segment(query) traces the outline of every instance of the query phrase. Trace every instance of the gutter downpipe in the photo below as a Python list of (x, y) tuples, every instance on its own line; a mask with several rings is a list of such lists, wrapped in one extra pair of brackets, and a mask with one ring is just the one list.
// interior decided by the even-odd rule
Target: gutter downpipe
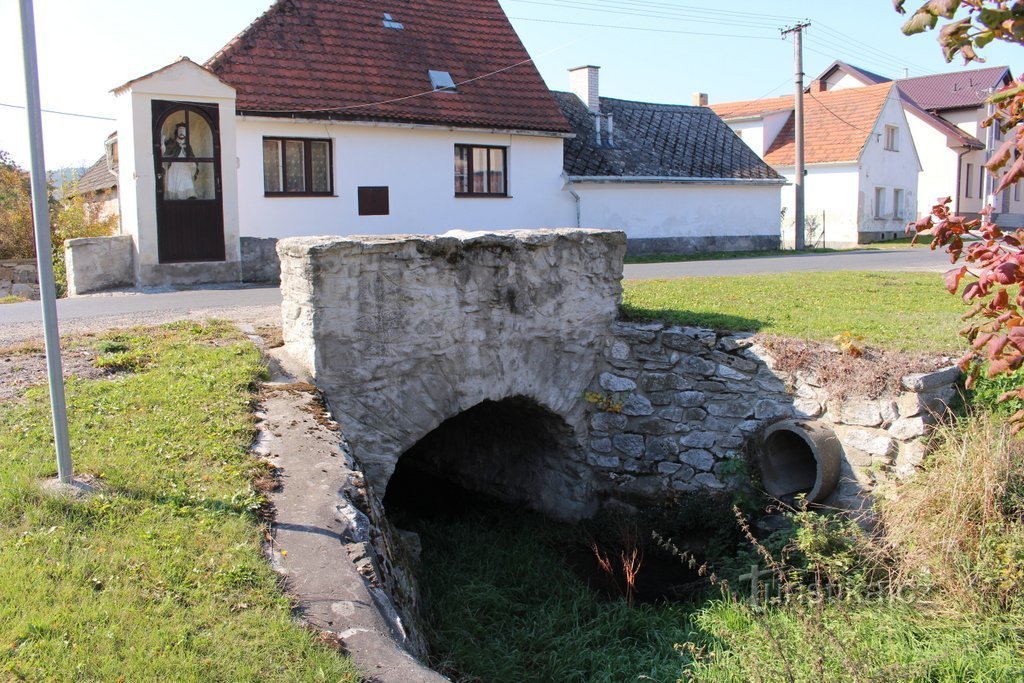
[(562, 177), (565, 182), (565, 188), (575, 200), (575, 205), (576, 223), (575, 227), (580, 228), (581, 226), (581, 197), (574, 191), (572, 181), (563, 170)]

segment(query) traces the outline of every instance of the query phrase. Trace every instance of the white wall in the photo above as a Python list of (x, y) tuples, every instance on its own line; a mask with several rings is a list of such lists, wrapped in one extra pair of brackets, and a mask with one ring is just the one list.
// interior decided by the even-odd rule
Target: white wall
[(922, 120), (912, 112), (906, 116), (918, 155), (921, 161), (922, 172), (918, 175), (918, 199), (915, 218), (927, 215), (938, 199), (948, 196), (955, 199), (957, 190), (957, 169), (958, 159), (961, 149), (951, 149), (948, 145), (953, 144), (945, 134)]
[(780, 185), (725, 185), (626, 183), (574, 183), (572, 188), (580, 197), (580, 227), (624, 230), (629, 238), (705, 237), (710, 236), (758, 236), (779, 234)]
[(119, 162), (119, 191), (122, 219), (122, 234), (132, 235), (136, 244), (135, 265), (138, 276), (159, 262), (158, 253), (156, 203), (156, 180), (153, 154), (152, 105), (153, 100), (180, 101), (218, 105), (221, 145), (221, 173), (225, 252), (225, 262), (240, 262), (240, 254), (238, 226), (235, 135), (235, 98), (233, 89), (193, 63), (181, 61), (133, 83), (117, 93)]
[(840, 70), (838, 70), (826, 80), (826, 90), (839, 90), (851, 88), (866, 87), (863, 82)]
[[(856, 245), (859, 211), (859, 169), (856, 163), (843, 164), (813, 164), (807, 166), (804, 186), (805, 204), (805, 219), (808, 246), (838, 247)], [(785, 209), (782, 236), (784, 246), (792, 247), (794, 243), (795, 187), (791, 184), (784, 187), (782, 194), (782, 205)], [(775, 168), (792, 184), (795, 179), (794, 167)]]
[[(238, 119), (238, 179), (241, 235), (260, 237), (278, 237), (326, 234), (440, 233), (452, 229), (508, 229), (570, 226), (575, 224), (575, 208), (561, 177), (563, 140), (557, 137), (463, 132), (404, 127), (278, 121), (254, 116)], [(332, 139), (335, 197), (268, 197), (264, 196), (262, 139), (266, 136)], [(454, 187), (454, 147), (456, 143), (507, 146), (509, 197), (456, 197)], [(361, 186), (389, 186), (390, 216), (358, 216), (357, 188)]]
[[(909, 124), (895, 88), (893, 87), (860, 157), (860, 191), (861, 199), (859, 228), (861, 233), (875, 233), (866, 240), (890, 239), (903, 236), (907, 222), (915, 218), (918, 205), (918, 177), (921, 167)], [(896, 151), (885, 149), (887, 124), (898, 128), (898, 142)], [(898, 213), (894, 206), (894, 189), (903, 189), (903, 202)], [(876, 188), (883, 188), (883, 201), (881, 212), (875, 206)]]

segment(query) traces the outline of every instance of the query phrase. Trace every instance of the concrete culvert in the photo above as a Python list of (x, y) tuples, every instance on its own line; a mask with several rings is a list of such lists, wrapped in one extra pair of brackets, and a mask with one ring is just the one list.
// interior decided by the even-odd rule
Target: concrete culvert
[(826, 499), (838, 483), (841, 460), (841, 445), (834, 432), (824, 422), (813, 420), (788, 420), (772, 425), (764, 432), (758, 453), (758, 459), (765, 488), (769, 494), (780, 499), (787, 498), (803, 493), (809, 503), (821, 502)]

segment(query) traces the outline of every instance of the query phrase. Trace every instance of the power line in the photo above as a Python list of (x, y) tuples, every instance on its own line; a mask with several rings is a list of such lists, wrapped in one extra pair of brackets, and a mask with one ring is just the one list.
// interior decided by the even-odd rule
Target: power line
[[(115, 118), (92, 115), (43, 109), (41, 109), (42, 112), (52, 114), (74, 117), (111, 121), (116, 121)], [(23, 105), (19, 105), (4, 103), (0, 103), (0, 106), (5, 107), (24, 110), (26, 107)]]
[(900, 58), (896, 55), (879, 49), (878, 48), (829, 26), (829, 25), (820, 23), (816, 24), (826, 32), (839, 37), (849, 42), (855, 43), (860, 45), (868, 51), (877, 53), (905, 66), (913, 68), (926, 74), (934, 73), (933, 71), (920, 65), (908, 61)]
[(666, 19), (674, 21), (697, 18), (702, 23), (757, 28), (772, 28), (779, 22), (769, 23), (761, 21), (738, 21), (734, 19), (723, 17), (711, 17), (704, 15), (697, 15), (674, 12), (656, 11), (643, 11), (636, 8), (616, 6), (619, 9), (603, 9), (601, 5), (596, 5), (586, 0), (562, 0), (557, 3), (541, 0), (514, 0), (522, 3), (543, 6), (580, 9), (584, 11), (603, 14), (634, 16), (656, 19)]
[(837, 114), (815, 96), (812, 91), (808, 91), (808, 95), (813, 99), (824, 109), (830, 114), (841, 122), (856, 130), (870, 134), (874, 132), (873, 130), (866, 130), (848, 121)]
[(667, 29), (658, 29), (646, 27), (624, 26), (592, 23), (586, 22), (575, 22), (551, 19), (546, 19), (527, 17), (508, 17), (515, 20), (567, 25), (637, 31), (646, 32), (717, 37), (769, 40), (778, 41), (777, 37), (751, 35), (710, 33), (702, 31), (686, 31)]

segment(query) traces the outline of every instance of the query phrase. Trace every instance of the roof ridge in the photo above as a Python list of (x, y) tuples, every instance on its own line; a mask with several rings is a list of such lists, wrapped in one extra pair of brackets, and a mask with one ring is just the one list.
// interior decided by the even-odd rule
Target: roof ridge
[(216, 53), (203, 63), (203, 66), (209, 69), (214, 68), (218, 62), (231, 55), (242, 41), (246, 37), (257, 28), (257, 26), (270, 18), (271, 14), (277, 11), (286, 4), (291, 5), (294, 0), (273, 0), (272, 4), (262, 13), (251, 22), (223, 46)]
[(963, 69), (956, 71), (935, 73), (919, 76), (895, 79), (896, 83), (901, 83), (909, 81), (917, 81), (927, 79), (949, 77), (973, 73), (977, 73), (997, 70), (1008, 71), (1012, 74), (1009, 66), (995, 66), (991, 67), (985, 67), (973, 69)]

